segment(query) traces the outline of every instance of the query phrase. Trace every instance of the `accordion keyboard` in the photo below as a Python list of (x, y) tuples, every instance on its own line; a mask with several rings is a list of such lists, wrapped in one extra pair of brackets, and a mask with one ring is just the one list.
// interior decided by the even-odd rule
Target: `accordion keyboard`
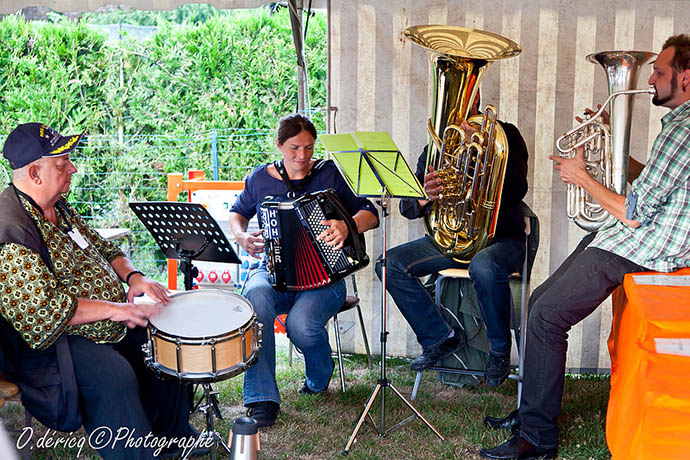
[(317, 199), (313, 201), (304, 204), (296, 210), (301, 219), (307, 222), (307, 226), (313, 234), (316, 245), (333, 271), (339, 271), (348, 267), (351, 263), (343, 250), (336, 250), (331, 246), (327, 244), (322, 240), (316, 240), (316, 237), (329, 228), (320, 222), (328, 219)]

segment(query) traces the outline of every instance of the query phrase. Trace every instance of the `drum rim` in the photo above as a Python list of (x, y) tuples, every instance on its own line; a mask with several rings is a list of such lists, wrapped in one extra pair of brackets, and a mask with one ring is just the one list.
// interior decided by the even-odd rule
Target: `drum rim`
[(253, 359), (258, 351), (252, 353), (251, 359), (246, 362), (240, 362), (236, 363), (230, 367), (222, 369), (215, 374), (207, 371), (203, 372), (184, 372), (180, 373), (160, 363), (154, 362), (150, 366), (154, 371), (164, 374), (169, 377), (184, 381), (205, 382), (203, 381), (213, 382), (222, 381), (236, 376), (246, 371), (250, 366)]
[[(251, 307), (251, 304), (247, 298), (241, 295), (229, 290), (221, 288), (206, 288), (202, 289), (196, 289), (184, 291), (176, 292), (169, 297), (174, 298), (189, 295), (203, 293), (221, 293), (229, 295), (233, 297), (238, 297), (247, 302)], [(253, 305), (252, 308), (253, 311)]]
[(177, 338), (191, 340), (202, 341), (219, 338), (224, 338), (236, 332), (243, 334), (257, 321), (257, 313), (250, 301), (245, 297), (229, 290), (218, 288), (212, 288), (208, 289), (201, 289), (178, 292), (171, 295), (171, 299), (197, 293), (213, 292), (226, 294), (243, 300), (249, 306), (252, 313), (248, 321), (243, 324), (239, 327), (223, 333), (215, 335), (196, 336), (180, 335), (165, 331), (158, 326), (150, 319), (147, 328), (149, 331), (153, 328), (154, 334), (163, 335), (172, 338)]

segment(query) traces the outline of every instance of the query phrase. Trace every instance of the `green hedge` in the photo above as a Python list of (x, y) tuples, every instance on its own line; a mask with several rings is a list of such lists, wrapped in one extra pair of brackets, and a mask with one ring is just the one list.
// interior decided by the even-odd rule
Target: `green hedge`
[[(41, 120), (65, 134), (86, 130), (88, 138), (73, 156), (79, 172), (74, 178), (69, 200), (97, 226), (127, 226), (135, 229), (135, 245), (151, 247), (152, 241), (126, 207), (129, 201), (165, 200), (166, 173), (202, 169), (212, 178), (212, 137), (216, 139), (219, 179), (241, 180), (251, 168), (277, 156), (271, 135), (280, 117), (297, 109), (296, 62), (288, 11), (284, 8), (271, 15), (267, 9), (220, 12), (201, 6), (186, 5), (182, 13), (138, 13), (133, 16), (140, 24), (157, 23), (157, 32), (144, 42), (126, 37), (116, 42), (91, 25), (103, 16), (86, 15), (74, 22), (52, 14), (48, 21), (26, 22), (21, 15), (6, 16), (0, 23), (0, 143), (17, 124)], [(312, 107), (326, 107), (326, 16), (318, 13), (310, 18), (306, 47)], [(318, 130), (325, 129), (325, 117), (322, 111), (312, 116)], [(147, 261), (163, 259), (161, 253), (142, 255)]]
[[(6, 133), (18, 123), (40, 119), (51, 123), (60, 130), (86, 130), (90, 133), (115, 133), (123, 126), (125, 134), (160, 134), (200, 132), (212, 129), (235, 128), (272, 129), (280, 116), (295, 110), (296, 104), (296, 83), (295, 56), (287, 9), (270, 16), (266, 8), (212, 16), (204, 23), (179, 25), (159, 20), (157, 33), (149, 40), (142, 42), (126, 38), (119, 42), (109, 42), (104, 34), (90, 28), (86, 21), (26, 22), (21, 15), (6, 16), (0, 23), (0, 129), (0, 133)], [(324, 15), (315, 15), (310, 21), (306, 45), (312, 106), (325, 107), (326, 27)]]

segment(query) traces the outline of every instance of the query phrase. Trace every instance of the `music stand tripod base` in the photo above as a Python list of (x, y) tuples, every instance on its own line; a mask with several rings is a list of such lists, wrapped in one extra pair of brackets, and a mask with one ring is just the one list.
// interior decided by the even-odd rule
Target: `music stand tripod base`
[[(320, 136), (321, 141), (332, 156), (342, 176), (355, 195), (362, 196), (380, 197), (380, 205), (382, 209), (381, 304), (381, 373), (378, 382), (366, 404), (364, 409), (346, 446), (342, 453), (346, 456), (367, 416), (382, 437), (415, 418), (419, 418), (444, 442), (443, 437), (402, 395), (390, 382), (386, 375), (386, 344), (388, 332), (386, 328), (386, 307), (387, 293), (386, 289), (387, 205), (390, 198), (397, 197), (428, 199), (427, 194), (388, 133), (382, 132), (368, 132), (358, 131), (354, 133), (325, 135)], [(414, 414), (386, 431), (385, 427), (385, 388), (390, 388)], [(381, 410), (380, 425), (377, 427), (369, 413), (378, 394), (381, 394)]]
[[(417, 418), (421, 419), (425, 424), (441, 441), (446, 441), (443, 437), (423, 416), (391, 383), (386, 374), (386, 347), (388, 331), (386, 329), (386, 301), (387, 297), (386, 286), (386, 229), (387, 203), (390, 197), (384, 186), (381, 199), (382, 231), (381, 281), (382, 291), (381, 311), (382, 331), (380, 338), (381, 346), (381, 372), (379, 380), (367, 402), (343, 451), (342, 455), (348, 455), (358, 433), (367, 417), (381, 437)], [(388, 429), (385, 429), (385, 388), (390, 388), (414, 414), (405, 419)], [(377, 427), (369, 413), (379, 393), (381, 397), (381, 404), (380, 425)]]

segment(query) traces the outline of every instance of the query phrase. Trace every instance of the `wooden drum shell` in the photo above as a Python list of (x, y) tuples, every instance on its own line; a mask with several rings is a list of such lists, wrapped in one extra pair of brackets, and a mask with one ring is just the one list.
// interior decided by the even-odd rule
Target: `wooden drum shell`
[[(258, 321), (252, 307), (251, 319), (242, 326), (229, 332), (211, 336), (195, 337), (180, 335), (164, 331), (152, 324), (148, 328), (149, 341), (145, 347), (146, 363), (156, 371), (183, 380), (189, 380), (202, 382), (223, 380), (242, 373), (257, 357), (262, 342), (262, 326)], [(250, 304), (243, 297), (230, 293), (224, 293), (241, 299), (251, 308)], [(189, 313), (191, 322), (195, 320), (193, 308)], [(187, 291), (192, 293), (202, 291)]]

